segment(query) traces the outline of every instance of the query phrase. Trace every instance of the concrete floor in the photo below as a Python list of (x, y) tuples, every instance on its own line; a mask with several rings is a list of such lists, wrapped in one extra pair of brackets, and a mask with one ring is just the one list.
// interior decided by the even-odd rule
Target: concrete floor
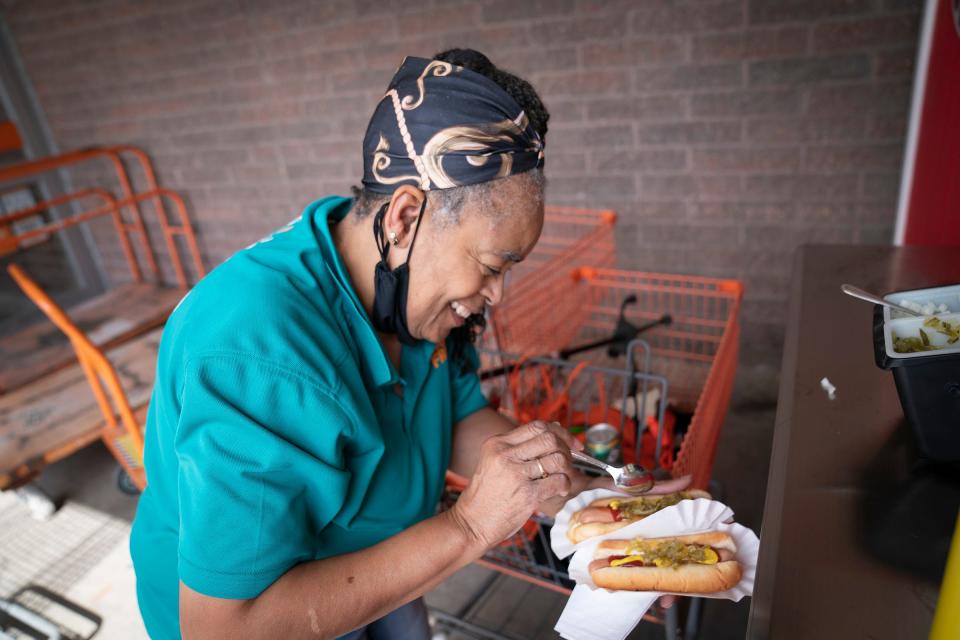
[(40, 612), (81, 637), (88, 637), (95, 627), (90, 617), (101, 616), (102, 623), (96, 637), (114, 640), (134, 640), (147, 637), (140, 620), (135, 597), (135, 581), (127, 546), (135, 499), (122, 495), (111, 487), (111, 472), (115, 465), (105, 450), (100, 446), (86, 449), (70, 460), (51, 469), (50, 476), (42, 480), (45, 485), (63, 489), (72, 477), (74, 487), (56, 494), (67, 497), (57, 512), (48, 520), (40, 521), (33, 519), (27, 506), (12, 492), (0, 493), (0, 597), (9, 598), (28, 585), (43, 587), (88, 610), (92, 616), (78, 616), (52, 604), (47, 598), (31, 593), (16, 598), (17, 602)]
[[(115, 480), (115, 463), (99, 443), (47, 469), (37, 484), (65, 505), (49, 522), (40, 523), (30, 520), (26, 509), (7, 494), (0, 496), (0, 516), (3, 534), (0, 538), (0, 574), (0, 596), (7, 596), (27, 582), (45, 584), (103, 616), (105, 623), (97, 638), (143, 638), (135, 602), (133, 574), (126, 548), (130, 522), (135, 512), (136, 499), (118, 492)], [(466, 567), (426, 596), (430, 607), (456, 614), (470, 623), (516, 639), (557, 638), (552, 629), (566, 601), (566, 596), (477, 566)], [(715, 478), (721, 483), (725, 501), (735, 510), (738, 521), (759, 533), (774, 420), (770, 389), (750, 382), (746, 375), (735, 391), (735, 400), (722, 434), (715, 465)], [(724, 640), (744, 637), (750, 602), (748, 598), (739, 603), (706, 600), (700, 638)], [(58, 539), (57, 551), (66, 555), (51, 563), (37, 546), (24, 543), (28, 540)], [(87, 537), (72, 548), (63, 542), (62, 531), (75, 530), (82, 519), (89, 520)], [(663, 637), (663, 627), (643, 622), (629, 638), (636, 640)], [(37, 562), (16, 572), (10, 572), (11, 554), (20, 558), (38, 555)], [(483, 638), (482, 632), (449, 633), (448, 638)], [(71, 554), (83, 556), (83, 561), (67, 568)], [(7, 543), (12, 535), (21, 541), (15, 549)], [(101, 540), (91, 550), (91, 540)]]

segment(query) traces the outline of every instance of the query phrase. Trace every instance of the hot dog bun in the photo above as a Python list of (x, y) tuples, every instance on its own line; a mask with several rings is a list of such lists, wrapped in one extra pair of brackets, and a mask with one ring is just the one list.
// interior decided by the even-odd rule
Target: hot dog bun
[[(596, 549), (590, 571), (591, 576), (597, 586), (613, 590), (654, 591), (682, 593), (710, 593), (727, 590), (738, 584), (742, 576), (742, 566), (735, 560), (725, 560), (712, 565), (702, 564), (684, 564), (672, 567), (636, 566), (622, 566), (618, 567), (602, 566), (610, 556), (620, 556), (625, 554), (632, 540), (608, 540), (600, 543)], [(697, 544), (728, 552), (721, 555), (731, 557), (736, 551), (736, 546), (730, 535), (720, 531), (674, 537), (645, 539), (650, 542), (677, 541), (687, 544)]]
[(625, 497), (615, 497), (596, 500), (590, 503), (588, 507), (575, 513), (572, 517), (566, 533), (567, 537), (574, 545), (587, 539), (616, 531), (631, 523), (644, 519), (647, 515), (635, 516), (625, 516), (619, 521), (614, 521), (611, 513), (609, 522), (581, 522), (581, 518), (586, 511), (599, 507), (606, 508), (613, 502), (618, 501), (621, 505), (629, 503), (662, 498), (681, 494), (686, 499), (704, 498), (709, 499), (713, 498), (710, 494), (701, 490), (692, 489), (670, 494), (643, 496), (635, 498)]
[(591, 576), (598, 587), (615, 590), (651, 591), (698, 594), (713, 593), (730, 589), (738, 584), (742, 575), (740, 564), (734, 560), (713, 565), (685, 565), (677, 569), (652, 567), (605, 567), (591, 572)]

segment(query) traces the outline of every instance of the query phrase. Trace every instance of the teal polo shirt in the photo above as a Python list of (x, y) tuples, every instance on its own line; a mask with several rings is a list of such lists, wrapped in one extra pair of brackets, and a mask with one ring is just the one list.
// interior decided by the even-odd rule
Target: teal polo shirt
[(296, 564), (367, 548), (435, 514), (449, 460), (453, 425), (487, 405), (476, 376), (476, 352), (468, 349), (469, 368), (447, 360), (445, 348), (425, 341), (402, 349), (399, 371), (393, 366), (356, 294), (333, 243), (329, 227), (347, 215), (353, 200), (333, 196), (311, 204), (303, 215), (269, 237), (236, 254), (205, 277), (175, 308), (163, 333), (145, 433), (145, 463), (148, 485), (141, 497), (132, 530), (130, 547), (136, 574), (139, 605), (148, 633), (155, 639), (179, 638), (178, 581), (207, 596), (232, 599), (254, 598)]

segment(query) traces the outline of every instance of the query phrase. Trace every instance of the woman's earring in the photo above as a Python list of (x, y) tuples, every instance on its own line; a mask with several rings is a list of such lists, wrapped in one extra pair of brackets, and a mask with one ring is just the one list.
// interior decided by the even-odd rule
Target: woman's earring
[(391, 242), (394, 246), (398, 245), (399, 241), (399, 240), (396, 233), (391, 231), (388, 235)]

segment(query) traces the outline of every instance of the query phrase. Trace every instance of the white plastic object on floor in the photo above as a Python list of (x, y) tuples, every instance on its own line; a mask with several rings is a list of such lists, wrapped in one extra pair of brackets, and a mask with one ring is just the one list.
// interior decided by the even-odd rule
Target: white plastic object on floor
[(32, 517), (37, 520), (44, 521), (48, 520), (57, 510), (56, 505), (52, 499), (37, 486), (29, 484), (15, 490), (15, 494), (27, 507)]

